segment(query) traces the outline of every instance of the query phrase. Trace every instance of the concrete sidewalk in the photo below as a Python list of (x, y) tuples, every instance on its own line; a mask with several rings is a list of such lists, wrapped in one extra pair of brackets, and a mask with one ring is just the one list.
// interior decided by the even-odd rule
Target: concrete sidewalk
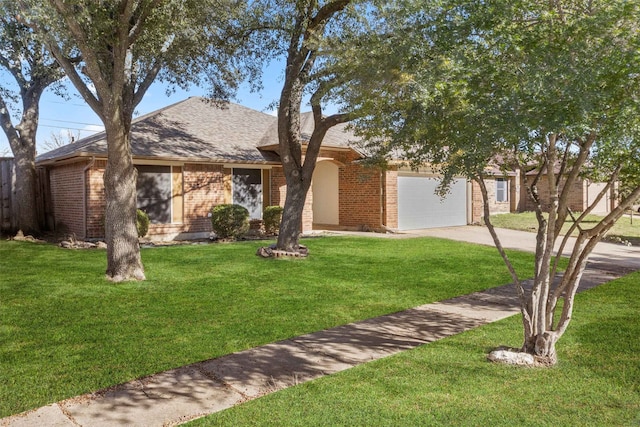
[[(422, 306), (400, 312), (294, 338), (164, 372), (89, 394), (73, 398), (0, 420), (0, 426), (157, 426), (174, 425), (222, 410), (269, 393), (378, 359), (517, 314), (519, 305), (513, 286), (506, 285), (484, 291)], [(620, 263), (615, 259), (610, 263), (599, 262), (590, 265), (584, 273), (580, 290), (588, 289), (621, 276), (633, 270), (634, 261)], [(452, 233), (449, 229), (448, 237), (456, 233), (471, 235), (471, 231), (458, 230)]]

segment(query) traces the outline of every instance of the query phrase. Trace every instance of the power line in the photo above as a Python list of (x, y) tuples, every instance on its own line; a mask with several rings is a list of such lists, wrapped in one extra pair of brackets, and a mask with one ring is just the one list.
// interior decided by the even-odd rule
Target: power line
[(102, 126), (101, 124), (91, 123), (80, 122), (63, 120), (55, 119), (42, 118), (39, 120), (44, 120), (57, 122), (66, 123), (76, 124), (85, 125), (98, 126)]
[(42, 102), (55, 104), (59, 104), (72, 106), (85, 107), (90, 108), (88, 104), (79, 104), (68, 102), (57, 101), (43, 100)]
[(82, 131), (87, 132), (91, 132), (95, 133), (103, 131), (102, 129), (100, 130), (92, 130), (84, 128), (58, 126), (43, 124), (38, 125), (41, 127), (47, 127), (57, 129), (66, 129)]

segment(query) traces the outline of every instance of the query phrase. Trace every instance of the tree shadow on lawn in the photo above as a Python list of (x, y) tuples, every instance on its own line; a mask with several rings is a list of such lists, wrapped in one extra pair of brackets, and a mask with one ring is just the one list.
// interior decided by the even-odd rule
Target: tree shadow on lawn
[[(221, 410), (242, 402), (282, 389), (404, 351), (479, 326), (487, 321), (431, 309), (427, 306), (415, 308), (278, 342), (171, 370), (63, 402), (64, 409), (80, 422), (103, 421), (118, 425), (129, 425), (136, 422), (158, 420), (161, 424), (173, 420), (184, 420)], [(489, 309), (496, 305), (479, 301)]]

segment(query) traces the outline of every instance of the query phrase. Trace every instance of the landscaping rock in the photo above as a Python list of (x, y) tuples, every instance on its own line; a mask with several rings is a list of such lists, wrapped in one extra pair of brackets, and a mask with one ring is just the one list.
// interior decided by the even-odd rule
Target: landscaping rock
[(536, 361), (533, 355), (518, 350), (510, 349), (498, 349), (493, 351), (487, 356), (488, 360), (498, 363), (502, 363), (512, 365), (532, 366), (536, 365)]
[(292, 257), (308, 257), (308, 248), (303, 245), (299, 245), (298, 251), (287, 251), (277, 250), (275, 243), (267, 247), (260, 247), (257, 252), (256, 255), (266, 258)]
[(70, 240), (64, 240), (59, 243), (60, 247), (68, 249), (89, 249), (102, 248), (106, 248), (106, 244), (103, 242), (94, 243), (72, 239)]
[(13, 238), (13, 240), (18, 241), (39, 242), (41, 243), (45, 241), (37, 239), (30, 235), (25, 236), (21, 229), (19, 230)]

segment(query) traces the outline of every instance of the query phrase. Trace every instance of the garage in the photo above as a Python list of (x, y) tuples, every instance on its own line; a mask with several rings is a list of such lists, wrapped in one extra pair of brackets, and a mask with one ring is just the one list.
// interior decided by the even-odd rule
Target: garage
[(449, 194), (443, 200), (435, 192), (440, 182), (438, 178), (415, 175), (398, 177), (398, 229), (405, 230), (430, 228), (467, 225), (467, 184), (465, 179), (454, 179), (451, 185)]

